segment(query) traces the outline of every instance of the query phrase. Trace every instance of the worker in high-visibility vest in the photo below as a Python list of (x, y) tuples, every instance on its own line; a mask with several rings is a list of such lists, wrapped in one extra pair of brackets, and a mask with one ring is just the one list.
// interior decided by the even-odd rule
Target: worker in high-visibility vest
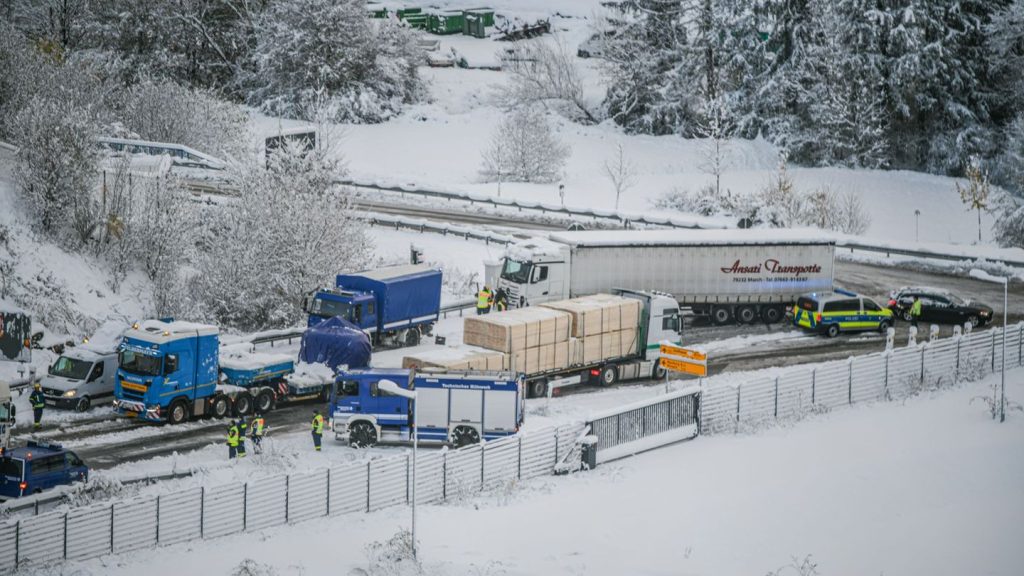
[(922, 312), (922, 302), (919, 296), (915, 295), (910, 311), (912, 325), (916, 328)]
[(237, 450), (239, 443), (239, 430), (234, 421), (228, 429), (227, 438), (227, 442), (229, 449), (229, 459), (236, 458)]
[(251, 424), (251, 435), (254, 451), (257, 454), (262, 453), (262, 439), (264, 434), (265, 420), (261, 414), (257, 413)]
[(245, 440), (248, 428), (244, 415), (237, 420), (236, 425), (238, 429), (238, 456), (243, 459), (246, 455), (246, 449)]
[(315, 409), (312, 421), (312, 434), (314, 445), (316, 451), (321, 451), (321, 443), (324, 424), (324, 419), (319, 410)]
[(477, 306), (477, 315), (487, 314), (490, 310), (492, 302), (492, 293), (489, 287), (485, 285), (478, 293)]
[(45, 408), (45, 397), (42, 391), (40, 383), (36, 382), (34, 385), (34, 389), (29, 398), (33, 410), (34, 420), (34, 429), (39, 429), (41, 426), (41, 420), (44, 408)]

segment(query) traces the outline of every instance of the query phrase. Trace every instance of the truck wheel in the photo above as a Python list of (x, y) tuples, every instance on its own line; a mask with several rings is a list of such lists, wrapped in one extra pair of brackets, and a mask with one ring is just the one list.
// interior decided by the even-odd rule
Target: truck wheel
[(182, 399), (179, 399), (172, 402), (168, 410), (167, 418), (169, 423), (173, 425), (181, 424), (188, 420), (190, 416), (188, 407), (186, 401)]
[(377, 437), (375, 428), (367, 422), (358, 422), (351, 426), (349, 437), (349, 445), (356, 448), (363, 448), (373, 446), (377, 441)]
[(75, 410), (78, 412), (84, 412), (88, 410), (91, 406), (91, 402), (88, 396), (82, 396), (78, 401), (75, 406)]
[(784, 314), (783, 309), (777, 306), (768, 306), (762, 309), (762, 318), (766, 323), (771, 324), (779, 322), (782, 318)]
[(667, 370), (660, 365), (660, 358), (655, 364), (652, 373), (652, 378), (655, 380), (664, 380), (667, 374)]
[(249, 414), (252, 412), (253, 402), (252, 397), (246, 393), (241, 393), (235, 398), (234, 407), (235, 414), (239, 416), (244, 416)]
[(404, 343), (405, 347), (413, 347), (418, 345), (420, 341), (420, 334), (418, 328), (413, 328), (408, 330), (405, 336)]
[(474, 428), (466, 426), (460, 426), (455, 429), (452, 436), (452, 441), (455, 447), (458, 448), (480, 443), (480, 436)]
[(548, 382), (544, 379), (540, 379), (530, 383), (529, 387), (530, 391), (531, 397), (536, 398), (544, 397), (547, 395), (548, 387)]
[(605, 387), (613, 385), (617, 379), (617, 367), (614, 365), (606, 365), (601, 370), (599, 377), (600, 384)]
[(838, 324), (831, 324), (827, 329), (826, 333), (829, 338), (833, 338), (839, 335), (840, 331)]
[(712, 309), (711, 314), (713, 323), (717, 325), (725, 325), (731, 320), (732, 314), (729, 307), (716, 306)]
[(756, 310), (751, 306), (742, 306), (736, 309), (736, 313), (737, 321), (743, 324), (752, 324), (757, 317)]
[(256, 411), (262, 414), (270, 411), (273, 407), (273, 394), (268, 390), (262, 390), (256, 398)]
[(219, 418), (224, 418), (228, 416), (230, 412), (230, 403), (228, 397), (223, 395), (219, 395), (213, 399), (211, 409), (212, 416)]

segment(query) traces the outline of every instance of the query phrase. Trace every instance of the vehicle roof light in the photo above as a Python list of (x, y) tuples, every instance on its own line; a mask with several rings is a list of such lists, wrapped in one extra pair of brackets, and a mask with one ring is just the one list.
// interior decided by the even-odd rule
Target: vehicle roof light
[(134, 322), (132, 325), (132, 328), (136, 330), (140, 329), (139, 328), (139, 324), (138, 322)]

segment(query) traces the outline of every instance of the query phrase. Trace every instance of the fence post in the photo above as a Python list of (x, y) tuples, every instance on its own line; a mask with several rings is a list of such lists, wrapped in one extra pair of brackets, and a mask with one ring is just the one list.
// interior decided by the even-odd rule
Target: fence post
[(816, 402), (816, 367), (811, 369), (812, 375), (812, 391), (811, 402), (813, 406)]
[(741, 392), (742, 384), (739, 386), (737, 386), (737, 392), (736, 413), (735, 418), (736, 422), (735, 431), (738, 433), (739, 424), (740, 420)]
[(849, 368), (848, 373), (848, 404), (852, 405), (852, 390), (853, 368), (853, 360), (851, 359), (848, 363)]
[(411, 503), (410, 496), (410, 491), (409, 487), (410, 479), (410, 469), (411, 471), (410, 457), (409, 453), (406, 453), (406, 502), (407, 504)]
[(15, 567), (17, 567), (20, 562), (20, 519), (16, 521), (15, 542)]
[(774, 389), (774, 418), (777, 419), (778, 417), (778, 401), (779, 381), (779, 377), (776, 375), (774, 384), (775, 388)]
[(447, 501), (447, 458), (448, 450), (445, 448), (443, 448), (442, 477), (442, 497), (443, 501)]
[[(558, 430), (556, 427), (554, 430), (555, 450), (555, 454), (554, 465), (557, 466), (559, 459), (559, 439)], [(617, 438), (619, 433), (618, 431), (619, 427), (619, 414), (616, 418), (617, 422)]]
[(367, 461), (367, 485), (366, 508), (368, 513), (370, 510), (370, 504), (371, 482), (370, 480), (371, 476), (371, 472), (372, 460)]
[[(480, 445), (479, 443), (481, 454), (481, 468), (480, 472), (481, 476), (481, 491), (483, 491), (485, 482), (485, 465), (486, 457), (485, 442), (481, 441)], [(558, 432), (557, 427), (555, 432), (556, 436), (556, 448), (557, 450), (558, 436)], [(558, 462), (556, 457), (556, 466)]]
[(112, 554), (114, 551), (114, 521), (115, 515), (114, 511), (115, 505), (113, 502), (111, 505), (110, 531), (110, 553)]
[(995, 372), (995, 362), (996, 346), (995, 329), (991, 330), (992, 336), (992, 342), (991, 365), (991, 371)]
[(200, 537), (202, 540), (205, 536), (204, 532), (205, 532), (204, 522), (205, 518), (205, 486), (201, 486), (200, 516)]
[(884, 378), (883, 399), (888, 400), (890, 399), (889, 392), (889, 368), (891, 356), (891, 352), (885, 352), (885, 367)]
[(928, 345), (926, 344), (921, 347), (920, 377), (919, 381), (922, 389), (925, 383), (925, 351)]
[(160, 540), (160, 510), (161, 498), (158, 493), (156, 500), (156, 543), (159, 544)]
[(332, 469), (328, 467), (327, 474), (326, 497), (326, 515), (330, 517), (331, 495), (331, 483)]
[(289, 521), (290, 505), (290, 499), (289, 495), (290, 489), (290, 475), (286, 475), (285, 498), (285, 521), (286, 525)]
[(66, 561), (67, 558), (67, 543), (68, 539), (67, 535), (68, 531), (67, 527), (68, 525), (68, 512), (65, 512), (63, 526), (64, 524), (63, 534), (64, 538), (63, 539), (64, 544), (63, 545), (63, 556)]
[(518, 443), (517, 452), (517, 479), (521, 481), (521, 475), (522, 453), (522, 436), (517, 434)]
[(1019, 365), (1024, 365), (1024, 357), (1022, 357), (1022, 350), (1024, 350), (1024, 323), (1020, 323), (1019, 328), (1018, 351), (1018, 361)]
[(247, 530), (247, 503), (248, 481), (243, 486), (243, 532)]

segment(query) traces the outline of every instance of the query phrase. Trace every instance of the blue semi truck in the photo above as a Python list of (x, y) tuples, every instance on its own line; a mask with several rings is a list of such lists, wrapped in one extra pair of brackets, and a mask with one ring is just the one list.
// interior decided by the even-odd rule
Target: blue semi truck
[[(449, 372), (429, 370), (391, 369), (364, 369), (339, 371), (331, 396), (331, 427), (337, 438), (357, 447), (371, 446), (379, 442), (407, 442), (412, 440), (412, 422), (420, 441), (450, 444), (459, 447), (512, 435), (519, 431), (525, 416), (525, 392), (523, 375), (509, 372)], [(416, 400), (389, 393), (380, 386), (383, 381), (391, 381), (399, 387), (416, 393)]]
[[(237, 345), (221, 350), (218, 327), (184, 322), (149, 320), (127, 330), (119, 348), (114, 407), (118, 413), (152, 422), (181, 423), (193, 417), (221, 417), (270, 411), (278, 402), (317, 399), (325, 401), (329, 398), (331, 379), (290, 378), (296, 367), (296, 360), (286, 355), (256, 353), (249, 350), (233, 350)], [(337, 326), (333, 323), (322, 329), (314, 329), (303, 335), (302, 361), (323, 363), (323, 359), (338, 359), (329, 342), (347, 358), (358, 358), (355, 365), (369, 361), (369, 338), (353, 326)], [(314, 358), (304, 357), (307, 339), (317, 339), (319, 346), (309, 347)]]
[(313, 327), (330, 317), (341, 317), (368, 333), (375, 346), (396, 347), (417, 345), (423, 336), (429, 336), (439, 316), (442, 279), (441, 271), (422, 264), (413, 264), (388, 267), (351, 274), (341, 274), (336, 277), (336, 287), (317, 290), (307, 296), (303, 306), (308, 315), (308, 326)]

